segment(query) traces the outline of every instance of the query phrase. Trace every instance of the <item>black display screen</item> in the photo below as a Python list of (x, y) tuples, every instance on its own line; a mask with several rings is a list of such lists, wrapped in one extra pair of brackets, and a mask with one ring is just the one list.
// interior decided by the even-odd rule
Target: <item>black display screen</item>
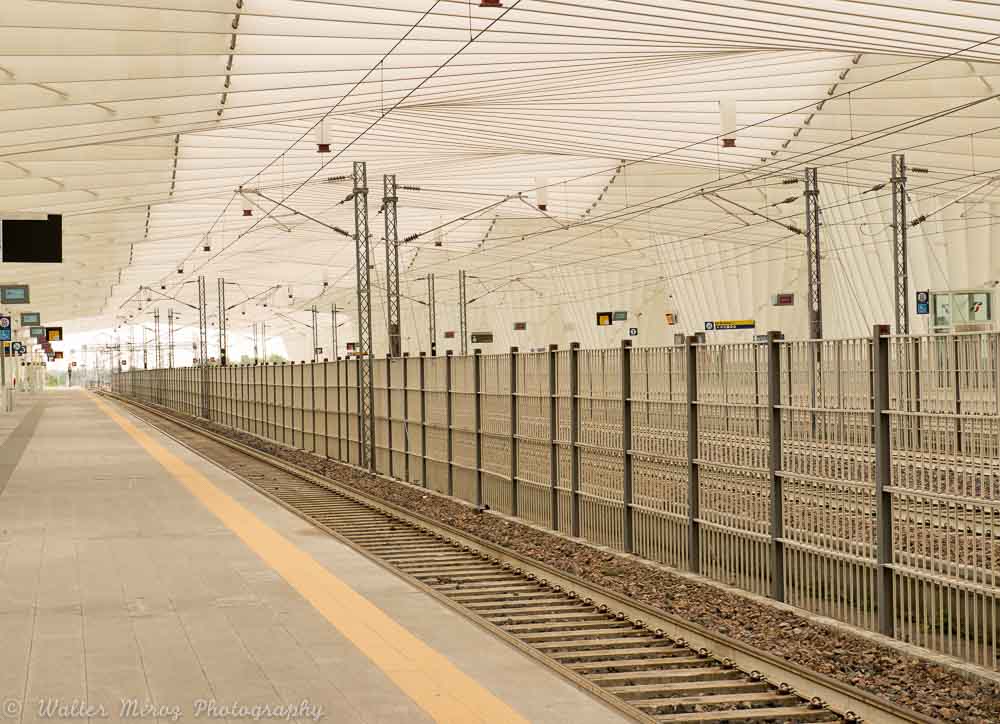
[(2, 226), (2, 260), (6, 263), (62, 263), (62, 215), (49, 215), (47, 220), (3, 219)]

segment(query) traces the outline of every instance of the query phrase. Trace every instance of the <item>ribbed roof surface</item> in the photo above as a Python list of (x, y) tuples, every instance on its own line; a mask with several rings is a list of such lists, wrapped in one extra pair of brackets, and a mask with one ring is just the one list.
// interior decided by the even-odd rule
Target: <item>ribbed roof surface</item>
[[(192, 0), (5, 0), (0, 7), (0, 214), (31, 210), (65, 215), (66, 263), (59, 266), (6, 266), (5, 281), (31, 282), (38, 311), (75, 329), (107, 329), (122, 321), (149, 325), (150, 299), (161, 298), (160, 310), (196, 301), (195, 277), (227, 278), (231, 311), (231, 336), (265, 318), (274, 334), (300, 335), (310, 306), (354, 308), (354, 242), (328, 228), (354, 229), (349, 177), (352, 161), (368, 161), (376, 320), (383, 320), (382, 174), (395, 173), (401, 186), (399, 213), (400, 237), (417, 236), (402, 247), (404, 349), (427, 349), (425, 276), (436, 274), (440, 332), (457, 328), (457, 270), (469, 273), (470, 329), (495, 332), (494, 350), (576, 340), (592, 345), (617, 343), (626, 328), (596, 328), (594, 312), (626, 309), (641, 331), (637, 342), (652, 344), (703, 328), (704, 320), (746, 318), (798, 337), (806, 331), (802, 182), (805, 166), (819, 168), (827, 335), (866, 334), (873, 322), (892, 321), (889, 186), (890, 156), (905, 152), (910, 172), (911, 228), (911, 289), (981, 288), (999, 277), (996, 228), (1000, 159), (1000, 6), (983, 2), (922, 0), (904, 3), (851, 0), (688, 2), (506, 0), (498, 10), (460, 1)], [(771, 294), (796, 292), (795, 307), (771, 308)], [(720, 124), (732, 122), (734, 147), (722, 147)], [(377, 321), (376, 353), (384, 353), (384, 321)], [(317, 154), (317, 139), (330, 143), (332, 153)], [(664, 313), (676, 313), (678, 325), (665, 325)]]

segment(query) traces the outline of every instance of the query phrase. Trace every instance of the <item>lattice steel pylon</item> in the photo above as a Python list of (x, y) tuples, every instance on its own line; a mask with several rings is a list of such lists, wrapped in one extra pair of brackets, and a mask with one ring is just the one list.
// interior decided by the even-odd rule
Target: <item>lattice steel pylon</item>
[(198, 276), (198, 301), (199, 323), (199, 345), (198, 354), (196, 360), (198, 364), (203, 367), (207, 365), (207, 294), (204, 276)]
[(312, 358), (313, 362), (317, 362), (319, 353), (318, 320), (318, 309), (314, 304), (311, 308), (312, 344), (313, 349)]
[(337, 359), (339, 347), (338, 340), (338, 334), (337, 332), (338, 324), (337, 320), (338, 308), (335, 303), (331, 305), (331, 340), (332, 344), (331, 357), (333, 359)]
[(155, 363), (156, 368), (158, 369), (162, 367), (162, 354), (161, 345), (160, 322), (160, 314), (158, 308), (154, 310), (154, 341)]
[(207, 294), (204, 276), (198, 276), (199, 312), (199, 345), (198, 354), (200, 385), (201, 417), (209, 418), (209, 384), (207, 370)]
[(891, 163), (893, 247), (895, 328), (897, 334), (904, 335), (909, 333), (908, 248), (907, 232), (906, 173), (905, 156), (901, 154), (893, 154)]
[(436, 351), (436, 309), (435, 286), (435, 281), (433, 272), (427, 275), (428, 295), (428, 314), (429, 336), (429, 342), (430, 350), (432, 354)]
[(172, 369), (174, 366), (174, 313), (172, 308), (168, 310), (168, 338), (167, 342), (168, 346), (168, 367)]
[(217, 281), (218, 285), (218, 305), (219, 309), (218, 336), (220, 360), (220, 365), (226, 366), (227, 362), (227, 340), (226, 317), (225, 288), (225, 279), (220, 277)]
[(820, 216), (817, 168), (806, 168), (805, 173), (805, 204), (806, 210), (805, 231), (807, 250), (808, 287), (807, 302), (809, 324), (808, 329), (810, 339), (823, 339), (822, 320), (821, 256), (820, 243)]
[(398, 229), (397, 224), (397, 187), (395, 175), (384, 175), (383, 211), (385, 219), (385, 233), (387, 314), (389, 353), (392, 357), (401, 357), (401, 330)]
[(374, 466), (373, 406), (373, 392), (371, 306), (370, 278), (371, 262), (368, 205), (367, 170), (365, 162), (353, 162), (353, 194), (355, 217), (356, 266), (357, 272), (358, 376), (359, 400), (359, 435), (361, 451), (360, 467), (370, 469)]
[(459, 270), (459, 319), (460, 343), (460, 352), (463, 356), (468, 354), (467, 306), (466, 272), (463, 270)]

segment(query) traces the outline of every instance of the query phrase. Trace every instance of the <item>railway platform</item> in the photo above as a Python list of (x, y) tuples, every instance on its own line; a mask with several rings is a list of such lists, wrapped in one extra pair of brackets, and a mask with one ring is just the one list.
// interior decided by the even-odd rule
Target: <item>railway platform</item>
[(625, 718), (342, 543), (317, 529), (111, 402), (76, 389), (20, 396), (17, 411), (0, 422), (0, 721), (84, 720), (95, 721), (321, 721), (341, 723), (408, 722), (534, 722), (613, 723)]

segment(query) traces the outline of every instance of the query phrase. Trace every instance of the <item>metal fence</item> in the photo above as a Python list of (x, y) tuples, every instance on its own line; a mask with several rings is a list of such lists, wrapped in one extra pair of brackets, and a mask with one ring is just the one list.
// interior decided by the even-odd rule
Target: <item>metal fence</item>
[[(378, 472), (613, 548), (677, 567), (820, 614), (996, 669), (1000, 668), (998, 635), (1000, 546), (1000, 335), (988, 334), (892, 337), (878, 327), (870, 338), (787, 342), (773, 332), (764, 343), (701, 345), (693, 338), (671, 348), (551, 349), (541, 352), (374, 360), (375, 465)], [(360, 460), (357, 359), (328, 362), (130, 371), (113, 376), (114, 391), (353, 465)]]

